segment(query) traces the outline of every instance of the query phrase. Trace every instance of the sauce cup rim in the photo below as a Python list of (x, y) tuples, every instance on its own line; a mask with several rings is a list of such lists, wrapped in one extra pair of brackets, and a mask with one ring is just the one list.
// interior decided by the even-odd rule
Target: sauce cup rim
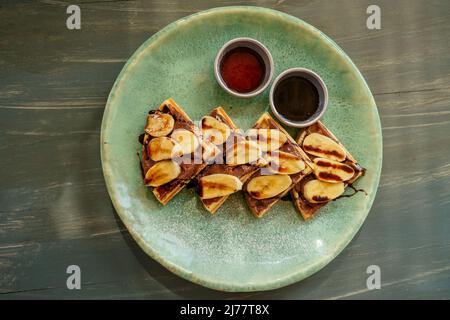
[[(214, 63), (214, 71), (216, 80), (218, 83), (225, 91), (234, 96), (242, 98), (250, 98), (258, 95), (264, 91), (269, 85), (273, 76), (274, 70), (274, 64), (272, 56), (269, 50), (260, 42), (252, 38), (246, 37), (238, 37), (228, 41), (221, 47), (216, 55)], [(266, 78), (256, 89), (252, 91), (247, 93), (243, 93), (235, 91), (228, 87), (225, 82), (222, 78), (220, 70), (220, 65), (224, 56), (227, 53), (230, 46), (237, 43), (242, 43), (242, 47), (247, 47), (253, 50), (253, 48), (244, 45), (250, 43), (260, 48), (262, 52), (266, 55), (268, 62), (267, 64), (265, 57), (261, 57), (265, 63), (266, 73), (269, 71), (269, 74)]]
[[(323, 115), (327, 109), (328, 105), (328, 91), (326, 86), (324, 82), (320, 76), (315, 72), (309, 69), (300, 67), (296, 67), (285, 70), (276, 77), (272, 84), (269, 95), (270, 107), (273, 114), (284, 124), (291, 127), (300, 128), (308, 127), (318, 121)], [(315, 112), (313, 116), (303, 121), (296, 121), (290, 120), (281, 115), (276, 108), (273, 97), (275, 89), (281, 80), (285, 79), (289, 74), (307, 74), (315, 79), (319, 84), (319, 86), (315, 85), (320, 95), (320, 91), (323, 95), (323, 101), (319, 104), (318, 111), (320, 112)]]

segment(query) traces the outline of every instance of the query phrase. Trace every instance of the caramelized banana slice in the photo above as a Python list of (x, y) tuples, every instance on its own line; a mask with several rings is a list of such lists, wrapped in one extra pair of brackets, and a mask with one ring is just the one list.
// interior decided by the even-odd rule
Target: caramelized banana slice
[(199, 194), (202, 199), (209, 199), (213, 198), (226, 196), (242, 189), (242, 183), (239, 178), (232, 175), (224, 174), (213, 174), (211, 175), (203, 176), (199, 181)]
[(351, 166), (335, 161), (327, 159), (321, 158), (314, 158), (315, 167), (314, 172), (316, 177), (320, 180), (327, 182), (334, 183), (346, 181), (352, 178), (355, 172)]
[(329, 159), (341, 162), (346, 159), (346, 151), (337, 143), (333, 140), (323, 135), (316, 133), (312, 133), (305, 138), (303, 142), (303, 147), (304, 151), (310, 154), (315, 156)]
[(204, 141), (203, 145), (202, 154), (202, 158), (205, 163), (213, 163), (217, 157), (221, 154), (221, 149), (217, 146), (215, 144), (209, 143)]
[(157, 187), (167, 183), (175, 179), (179, 176), (181, 172), (181, 168), (178, 163), (171, 160), (164, 160), (159, 162), (158, 162), (151, 167), (147, 172), (144, 180), (145, 184), (152, 187)]
[(177, 129), (171, 134), (171, 138), (173, 139), (180, 145), (182, 154), (187, 154), (192, 153), (198, 148), (199, 144), (198, 138), (197, 138), (195, 134), (190, 131), (183, 129)]
[(157, 111), (147, 116), (147, 123), (145, 128), (145, 132), (150, 135), (154, 137), (159, 137), (166, 136), (172, 132), (174, 125), (174, 121), (173, 117), (169, 114), (162, 113)]
[(328, 202), (338, 197), (344, 193), (345, 187), (343, 182), (335, 183), (331, 183), (325, 182), (318, 180), (311, 180), (306, 183), (303, 188), (303, 195), (308, 202), (313, 203), (319, 203)]
[(233, 146), (226, 150), (226, 164), (233, 166), (240, 165), (257, 161), (262, 155), (261, 149), (259, 147), (255, 142), (245, 140), (237, 143), (233, 145)]
[(273, 171), (280, 174), (285, 174), (289, 175), (291, 174), (295, 174), (305, 169), (305, 164), (303, 160), (293, 154), (281, 151), (272, 151), (268, 155), (269, 168)]
[(250, 195), (252, 197), (256, 199), (264, 199), (271, 198), (283, 192), (291, 186), (292, 181), (289, 175), (266, 175), (264, 176), (259, 176), (254, 178), (248, 183), (247, 187), (247, 191)]
[(159, 137), (151, 140), (148, 146), (148, 150), (150, 158), (154, 161), (157, 161), (179, 157), (183, 154), (182, 153), (181, 148), (177, 142), (171, 138), (167, 137)]
[(201, 128), (203, 135), (204, 139), (213, 143), (217, 145), (223, 144), (228, 138), (230, 134), (230, 128), (224, 123), (211, 116), (204, 116), (201, 121)]
[(287, 137), (284, 133), (279, 130), (275, 129), (249, 129), (247, 132), (247, 136), (249, 140), (257, 142), (263, 152), (277, 150), (287, 141)]

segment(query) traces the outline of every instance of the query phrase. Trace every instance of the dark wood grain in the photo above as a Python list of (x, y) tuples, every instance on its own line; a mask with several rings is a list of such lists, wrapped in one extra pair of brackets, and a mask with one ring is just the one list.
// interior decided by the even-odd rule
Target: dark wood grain
[[(70, 31), (65, 27), (66, 7), (71, 1), (43, 0), (38, 2), (2, 1), (0, 8), (0, 299), (35, 298), (134, 298), (138, 299), (203, 298), (277, 299), (402, 298), (450, 298), (450, 161), (450, 4), (447, 0), (437, 1), (271, 1), (108, 1), (88, 0), (78, 1), (82, 11), (82, 30)], [(276, 9), (296, 16), (316, 26), (332, 38), (345, 50), (360, 69), (375, 96), (383, 126), (384, 152), (383, 171), (379, 190), (371, 212), (359, 233), (342, 254), (320, 272), (301, 282), (276, 291), (236, 294), (216, 292), (193, 284), (174, 275), (144, 254), (134, 242), (114, 212), (104, 184), (99, 153), (99, 137), (102, 114), (110, 88), (126, 60), (145, 39), (174, 20), (208, 8), (235, 4), (258, 5)], [(366, 29), (366, 9), (369, 4), (378, 4), (382, 10), (382, 30)], [(66, 289), (66, 267), (75, 263), (82, 268), (82, 290)], [(366, 268), (374, 263), (382, 269), (382, 289), (370, 291), (366, 287)]]

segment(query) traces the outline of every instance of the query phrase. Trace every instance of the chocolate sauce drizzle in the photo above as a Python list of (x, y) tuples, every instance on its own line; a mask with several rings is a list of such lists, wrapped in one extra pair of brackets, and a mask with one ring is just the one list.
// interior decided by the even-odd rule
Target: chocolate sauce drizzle
[(195, 178), (193, 179), (192, 179), (186, 184), (186, 188), (189, 189), (193, 188), (196, 189), (197, 189), (197, 182)]
[(292, 193), (289, 193), (284, 196), (280, 198), (280, 200), (285, 201), (291, 201), (293, 200), (291, 194)]
[(363, 189), (356, 189), (352, 184), (348, 184), (348, 187), (352, 189), (354, 192), (351, 194), (346, 195), (342, 195), (333, 200), (334, 201), (335, 201), (341, 198), (349, 198), (353, 196), (359, 192), (363, 192), (366, 196), (368, 195), (366, 191)]
[(143, 133), (139, 135), (138, 140), (141, 145), (145, 144), (144, 143), (144, 141), (145, 133)]
[(138, 158), (141, 172), (143, 178), (145, 178), (145, 175), (141, 160), (140, 153), (138, 152), (136, 152), (136, 154)]

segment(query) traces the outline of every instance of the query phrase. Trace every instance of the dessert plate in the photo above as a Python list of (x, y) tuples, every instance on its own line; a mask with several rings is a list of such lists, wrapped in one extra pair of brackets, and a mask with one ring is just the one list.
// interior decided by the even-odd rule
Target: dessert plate
[[(382, 138), (379, 118), (373, 97), (361, 74), (351, 60), (331, 39), (315, 28), (299, 19), (277, 11), (254, 7), (224, 7), (201, 12), (176, 21), (154, 35), (139, 47), (123, 68), (110, 93), (103, 117), (101, 136), (102, 165), (108, 191), (117, 212), (135, 240), (148, 255), (179, 276), (209, 288), (227, 291), (252, 291), (273, 289), (294, 283), (318, 271), (339, 254), (351, 240), (365, 220), (374, 199), (379, 181), (382, 159)], [(198, 120), (217, 106), (222, 106), (238, 127), (248, 129), (263, 112), (269, 110), (268, 89), (253, 99), (241, 99), (228, 94), (215, 82), (213, 64), (216, 53), (225, 42), (236, 37), (251, 37), (263, 43), (271, 51), (275, 65), (275, 76), (286, 69), (296, 67), (309, 68), (321, 75), (329, 90), (329, 107), (322, 120), (368, 172), (354, 185), (367, 191), (367, 196), (361, 192), (352, 197), (340, 199), (329, 204), (312, 221), (304, 222), (291, 201), (279, 201), (262, 219), (257, 219), (251, 214), (241, 193), (233, 194), (213, 216), (207, 212), (193, 190), (186, 188), (164, 207), (143, 184), (137, 153), (141, 148), (137, 137), (143, 132), (147, 111), (171, 96), (194, 120)], [(290, 129), (290, 133), (295, 137), (297, 131)]]

